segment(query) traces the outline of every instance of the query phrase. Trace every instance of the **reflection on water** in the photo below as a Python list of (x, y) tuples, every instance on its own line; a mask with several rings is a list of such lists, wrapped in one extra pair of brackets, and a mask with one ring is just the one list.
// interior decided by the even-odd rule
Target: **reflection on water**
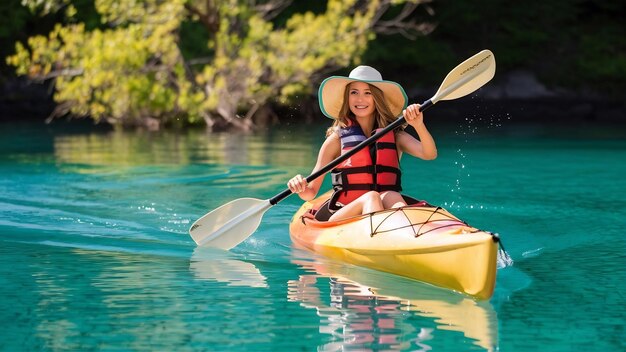
[(254, 264), (242, 260), (234, 259), (235, 255), (230, 252), (212, 248), (196, 247), (191, 258), (190, 269), (193, 273), (196, 279), (203, 280), (208, 280), (225, 283), (229, 286), (245, 286), (259, 288), (267, 288), (268, 286), (266, 277), (257, 268)]
[[(496, 313), (489, 302), (478, 302), (466, 297), (438, 288), (402, 278), (354, 266), (331, 262), (321, 258), (306, 258), (298, 251), (298, 258), (291, 261), (306, 272), (287, 282), (287, 299), (307, 309), (314, 309), (319, 318), (318, 333), (329, 337), (322, 340), (317, 349), (321, 351), (367, 350), (418, 350), (427, 351), (440, 346), (453, 347), (468, 343), (487, 350), (497, 349), (498, 339)], [(243, 286), (268, 289), (267, 278), (256, 265), (230, 252), (198, 247), (193, 253), (189, 268), (197, 280), (206, 280), (224, 283), (228, 286)], [(458, 333), (450, 335), (446, 331)]]
[(282, 130), (253, 134), (221, 133), (208, 133), (195, 130), (177, 133), (171, 132), (164, 132), (157, 134), (148, 132), (140, 133), (119, 130), (101, 134), (61, 135), (54, 138), (54, 150), (57, 161), (72, 164), (111, 166), (128, 166), (142, 164), (179, 164), (202, 163), (225, 165), (245, 165), (249, 166), (286, 165), (310, 167), (316, 150), (319, 146), (322, 133), (292, 133)]
[[(0, 344), (0, 350), (114, 350), (122, 348), (128, 350), (162, 350), (162, 346), (185, 345), (186, 336), (181, 333), (189, 323), (188, 317), (180, 312), (180, 307), (188, 304), (180, 285), (176, 285), (178, 264), (183, 262), (182, 258), (146, 253), (130, 253), (89, 248), (78, 248), (6, 242), (10, 249), (2, 255), (16, 256), (8, 253), (28, 253), (30, 260), (21, 260), (15, 267), (23, 276), (10, 275), (10, 287), (20, 287), (20, 291), (3, 296), (2, 315), (7, 311), (14, 313), (14, 322)], [(10, 339), (10, 335), (22, 337), (16, 340)]]
[[(312, 260), (294, 259), (294, 263), (302, 267), (308, 274), (300, 275), (297, 280), (290, 280), (288, 295), (290, 300), (299, 302), (303, 307), (314, 309), (320, 318), (320, 332), (332, 336), (329, 342), (319, 347), (321, 351), (340, 351), (349, 349), (368, 350), (432, 350), (434, 341), (439, 346), (448, 342), (436, 341), (437, 337), (450, 339), (437, 333), (438, 330), (459, 331), (476, 345), (488, 350), (497, 349), (497, 318), (493, 307), (487, 302), (480, 302), (434, 287), (379, 272), (316, 258)], [(416, 325), (416, 317), (429, 318)]]

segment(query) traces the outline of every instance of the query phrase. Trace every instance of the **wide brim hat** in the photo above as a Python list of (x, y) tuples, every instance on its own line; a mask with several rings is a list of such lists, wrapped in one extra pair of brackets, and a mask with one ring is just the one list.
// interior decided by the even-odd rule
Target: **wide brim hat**
[(357, 67), (351, 71), (348, 77), (342, 76), (332, 76), (324, 80), (321, 84), (319, 90), (319, 102), (322, 113), (330, 118), (337, 119), (344, 103), (344, 94), (346, 86), (351, 83), (357, 81), (368, 83), (382, 90), (389, 109), (396, 117), (401, 115), (408, 103), (408, 98), (403, 88), (397, 82), (383, 80), (381, 74), (375, 69), (369, 66), (362, 65)]

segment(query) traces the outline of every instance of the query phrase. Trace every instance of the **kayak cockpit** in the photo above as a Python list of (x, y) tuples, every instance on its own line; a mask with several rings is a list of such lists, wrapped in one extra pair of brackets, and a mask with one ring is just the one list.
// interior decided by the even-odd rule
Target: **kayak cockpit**
[[(326, 199), (325, 201), (315, 205), (303, 216), (314, 219), (321, 222), (324, 222), (329, 220), (333, 213), (329, 208), (330, 199)], [(402, 195), (407, 206), (416, 207), (434, 207), (425, 201), (417, 199), (407, 195)]]

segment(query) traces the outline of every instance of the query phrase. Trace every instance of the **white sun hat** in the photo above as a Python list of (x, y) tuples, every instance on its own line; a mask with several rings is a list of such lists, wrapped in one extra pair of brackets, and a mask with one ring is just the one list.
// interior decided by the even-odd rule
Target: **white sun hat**
[(390, 81), (383, 80), (381, 74), (375, 69), (369, 66), (361, 65), (352, 70), (348, 77), (340, 76), (332, 76), (324, 80), (321, 84), (319, 90), (319, 102), (322, 113), (328, 117), (335, 119), (339, 118), (339, 113), (343, 105), (345, 87), (349, 84), (356, 81), (364, 82), (373, 85), (382, 90), (388, 106), (391, 111), (396, 117), (401, 115), (408, 102), (408, 98), (404, 90), (398, 83)]

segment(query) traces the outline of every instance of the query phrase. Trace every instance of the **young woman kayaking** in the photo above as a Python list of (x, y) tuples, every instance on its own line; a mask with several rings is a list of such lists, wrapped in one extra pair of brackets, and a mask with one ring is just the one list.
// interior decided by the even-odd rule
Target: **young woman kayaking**
[[(414, 104), (407, 106), (408, 100), (404, 89), (397, 83), (383, 80), (381, 74), (370, 66), (358, 66), (346, 77), (336, 76), (330, 77), (322, 82), (319, 92), (319, 101), (322, 112), (335, 121), (328, 130), (326, 139), (319, 152), (316, 164), (312, 172), (316, 171), (367, 138), (396, 120), (397, 116), (403, 114), (408, 124), (418, 132), (419, 140), (403, 130), (397, 129), (380, 138), (371, 148), (365, 148), (346, 160), (331, 172), (334, 192), (328, 206), (332, 214), (329, 220), (337, 220), (385, 209), (401, 207), (406, 205), (400, 193), (401, 187), (399, 160), (403, 153), (426, 160), (436, 159), (437, 151), (434, 140), (424, 124), (423, 115), (419, 110), (420, 104)], [(302, 175), (297, 175), (288, 182), (289, 189), (306, 201), (315, 199), (323, 180), (322, 176), (308, 183)]]

